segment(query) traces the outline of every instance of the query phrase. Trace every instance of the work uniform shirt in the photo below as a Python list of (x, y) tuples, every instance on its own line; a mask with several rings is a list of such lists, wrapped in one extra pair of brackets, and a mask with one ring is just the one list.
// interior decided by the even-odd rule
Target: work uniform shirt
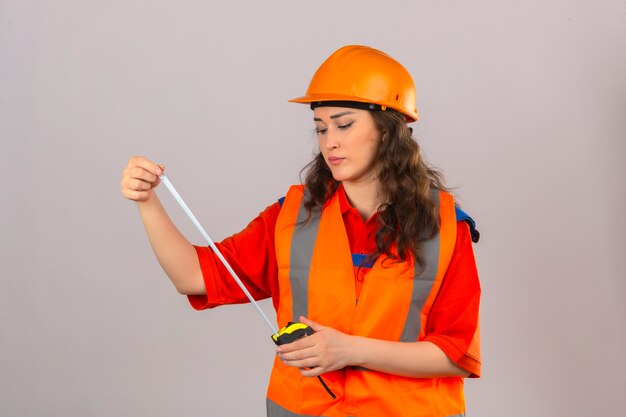
[[(480, 288), (469, 228), (465, 222), (458, 222), (454, 251), (439, 293), (431, 311), (424, 340), (435, 344), (456, 364), (470, 373), (470, 377), (478, 377), (480, 373), (480, 360), (468, 354), (467, 350), (474, 337), (478, 322)], [(258, 300), (272, 297), (275, 309), (279, 304), (278, 271), (275, 248), (275, 226), (281, 206), (277, 201), (258, 215), (244, 230), (216, 244), (253, 297)], [(209, 247), (196, 247), (206, 289), (206, 295), (188, 295), (191, 304), (197, 311), (226, 304), (245, 303), (248, 299)], [(351, 206), (341, 185), (337, 191), (344, 223), (352, 253), (366, 255), (375, 251), (376, 213), (365, 222), (356, 209)], [(355, 284), (357, 297), (370, 269), (363, 267), (355, 269)], [(333, 323), (319, 323), (331, 327)]]

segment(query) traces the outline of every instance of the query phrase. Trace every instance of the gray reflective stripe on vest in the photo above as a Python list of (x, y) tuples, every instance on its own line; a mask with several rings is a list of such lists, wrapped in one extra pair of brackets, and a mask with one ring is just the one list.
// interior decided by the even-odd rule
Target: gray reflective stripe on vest
[(277, 404), (270, 399), (266, 397), (266, 402), (267, 416), (270, 417), (315, 417), (311, 416), (302, 414), (298, 414), (290, 411)]
[[(306, 415), (294, 413), (282, 407), (274, 402), (270, 399), (266, 398), (267, 417), (316, 417), (314, 416)], [(460, 414), (445, 416), (448, 417), (465, 417), (464, 413)]]
[(308, 317), (308, 283), (314, 248), (321, 217), (319, 212), (314, 212), (308, 223), (302, 224), (307, 218), (308, 214), (304, 204), (308, 190), (305, 194), (302, 198), (292, 239), (290, 251), (290, 281), (292, 296), (292, 322), (299, 322), (299, 317), (302, 316)]
[[(436, 278), (438, 269), (440, 245), (440, 237), (439, 232), (435, 237), (422, 243), (422, 252), (426, 267), (422, 268), (416, 261), (414, 267), (414, 283), (412, 291), (411, 302), (400, 341), (405, 342), (415, 342), (420, 334), (421, 328), (421, 312), (426, 301), (432, 289), (432, 286)], [(431, 196), (434, 200), (437, 207), (439, 207), (439, 190), (431, 190)]]

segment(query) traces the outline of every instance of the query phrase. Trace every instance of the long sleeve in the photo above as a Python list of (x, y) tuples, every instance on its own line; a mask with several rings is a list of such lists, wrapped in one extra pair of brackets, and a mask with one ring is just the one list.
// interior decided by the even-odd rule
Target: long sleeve
[[(277, 284), (277, 268), (274, 239), (276, 221), (281, 205), (277, 202), (264, 210), (240, 232), (225, 239), (216, 245), (253, 297), (258, 300), (270, 297), (278, 291)], [(225, 304), (245, 303), (249, 301), (225, 267), (209, 247), (201, 246), (195, 246), (203, 275), (206, 291), (206, 295), (189, 295), (188, 299), (194, 309), (200, 310), (214, 307)]]
[(470, 372), (470, 377), (480, 377), (481, 363), (479, 344), (479, 306), (481, 290), (468, 225), (464, 222), (458, 222), (457, 237), (453, 254), (439, 293), (430, 314), (425, 340), (435, 344), (454, 362), (462, 368)]

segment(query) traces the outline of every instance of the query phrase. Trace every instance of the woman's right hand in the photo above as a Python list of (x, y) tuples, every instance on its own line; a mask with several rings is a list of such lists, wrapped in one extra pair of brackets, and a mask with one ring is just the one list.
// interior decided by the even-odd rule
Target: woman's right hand
[(153, 194), (153, 189), (159, 185), (160, 181), (159, 177), (164, 171), (164, 166), (155, 163), (141, 156), (135, 156), (130, 158), (126, 167), (123, 172), (121, 183), (121, 188), (123, 196), (135, 202), (144, 202), (150, 199)]

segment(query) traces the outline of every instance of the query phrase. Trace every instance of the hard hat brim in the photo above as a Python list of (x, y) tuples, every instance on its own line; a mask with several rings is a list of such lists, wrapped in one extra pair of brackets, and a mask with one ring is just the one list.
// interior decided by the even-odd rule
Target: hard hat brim
[(307, 95), (292, 99), (287, 101), (298, 103), (310, 103), (320, 101), (320, 102), (327, 101), (353, 101), (367, 103), (367, 100), (360, 100), (356, 97), (348, 95), (336, 94), (307, 94)]
[[(333, 94), (307, 94), (307, 95), (288, 100), (288, 102), (308, 104), (316, 102), (337, 101), (348, 101), (364, 103), (371, 103), (371, 100), (362, 100), (357, 97), (349, 95)], [(387, 104), (382, 102), (376, 102), (375, 104), (381, 105), (396, 110), (405, 115), (408, 123), (417, 121), (419, 116), (417, 112), (409, 114), (408, 115), (406, 110), (398, 107), (395, 102)]]

